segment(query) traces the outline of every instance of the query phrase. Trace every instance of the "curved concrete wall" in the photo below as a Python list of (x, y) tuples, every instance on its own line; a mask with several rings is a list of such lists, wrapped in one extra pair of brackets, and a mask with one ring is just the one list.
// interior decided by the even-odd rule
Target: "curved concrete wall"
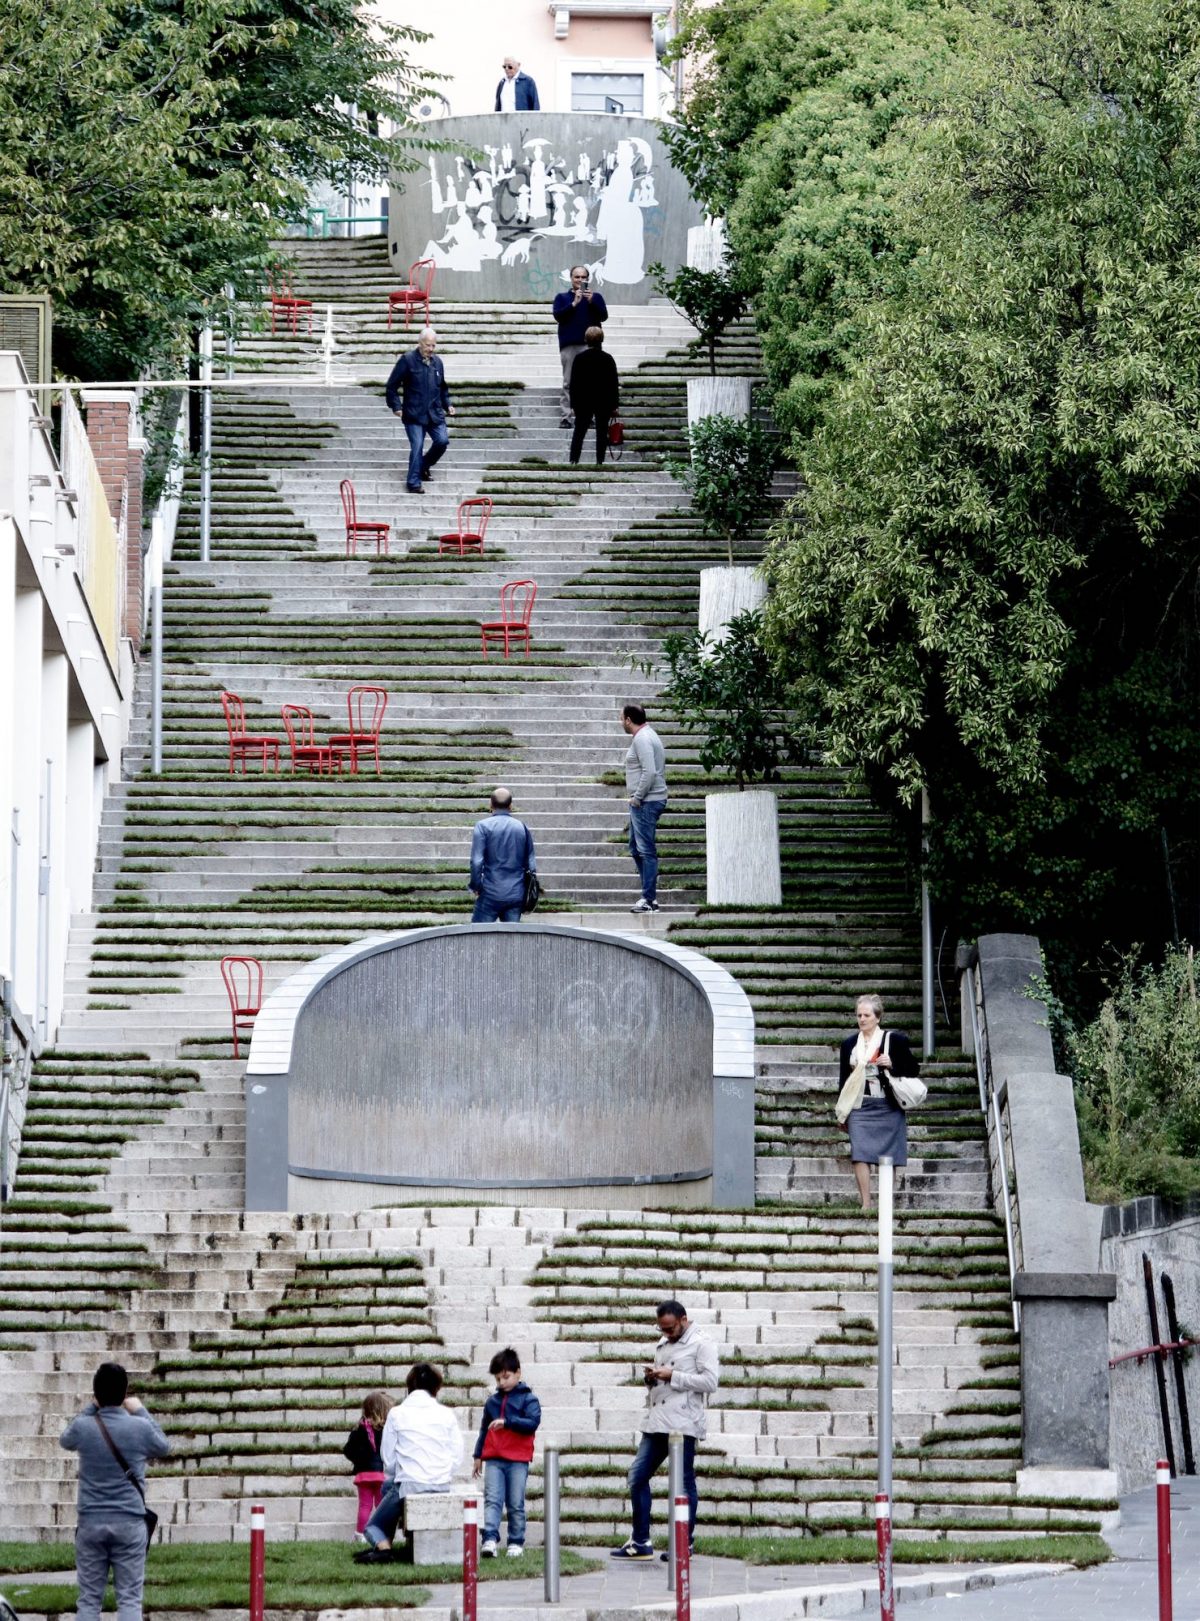
[(723, 969), (692, 952), (589, 930), (527, 924), (418, 930), (344, 949), (295, 974), (269, 1001), (257, 1023), (247, 1074), (247, 1206), (271, 1209), (355, 1208), (413, 1197), (508, 1201), (543, 1189), (556, 1204), (749, 1203), (753, 1198), (753, 1021), (743, 994)]
[(533, 113), (475, 115), (436, 121), (424, 127), (439, 138), (459, 142), (475, 156), (428, 153), (420, 170), (392, 180), (389, 203), (389, 247), (396, 274), (403, 281), (415, 260), (433, 256), (438, 266), (434, 287), (434, 314), (438, 298), (546, 303), (569, 286), (569, 266), (577, 261), (589, 265), (593, 285), (612, 304), (640, 304), (655, 294), (645, 267), (659, 260), (672, 272), (687, 262), (687, 232), (702, 219), (683, 176), (671, 167), (656, 120), (616, 115)]

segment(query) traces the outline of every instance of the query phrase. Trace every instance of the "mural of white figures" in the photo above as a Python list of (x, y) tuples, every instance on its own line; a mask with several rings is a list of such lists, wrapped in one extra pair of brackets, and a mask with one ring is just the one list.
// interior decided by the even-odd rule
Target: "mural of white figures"
[(436, 264), (435, 295), (521, 301), (549, 298), (569, 284), (570, 265), (586, 264), (594, 287), (605, 292), (610, 302), (641, 303), (654, 294), (645, 267), (659, 259), (671, 270), (686, 262), (686, 233), (701, 217), (682, 176), (671, 168), (655, 121), (621, 116), (525, 112), (450, 119), (426, 126), (430, 133), (461, 144), (463, 151), (428, 153), (417, 171), (392, 178), (388, 242), (399, 282), (405, 280), (410, 263), (426, 258)]

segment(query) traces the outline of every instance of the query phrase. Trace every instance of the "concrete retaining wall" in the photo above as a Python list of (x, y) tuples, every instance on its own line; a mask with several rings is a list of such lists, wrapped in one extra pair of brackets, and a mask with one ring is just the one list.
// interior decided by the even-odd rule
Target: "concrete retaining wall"
[[(1160, 1277), (1165, 1271), (1173, 1282), (1180, 1325), (1193, 1334), (1200, 1334), (1200, 1198), (1181, 1203), (1146, 1197), (1105, 1211), (1100, 1264), (1117, 1275), (1117, 1295), (1110, 1312), (1110, 1356), (1117, 1357), (1152, 1343), (1142, 1257), (1148, 1255), (1152, 1263), (1161, 1340), (1169, 1338)], [(1160, 1404), (1153, 1362), (1121, 1362), (1111, 1373), (1111, 1454), (1124, 1492), (1153, 1483), (1156, 1458), (1165, 1456)], [(1194, 1450), (1200, 1454), (1200, 1353), (1194, 1353), (1184, 1368), (1184, 1388), (1192, 1425)], [(1182, 1434), (1174, 1368), (1169, 1362), (1165, 1368), (1170, 1427), (1178, 1473), (1184, 1470)]]
[(424, 126), (431, 135), (461, 143), (475, 155), (428, 154), (420, 171), (392, 179), (389, 207), (389, 247), (399, 284), (405, 281), (412, 261), (435, 258), (434, 312), (438, 298), (548, 303), (569, 285), (569, 266), (577, 262), (589, 265), (592, 286), (612, 304), (642, 304), (656, 294), (645, 267), (660, 260), (671, 274), (687, 262), (688, 231), (702, 220), (684, 177), (671, 167), (656, 120), (615, 115), (525, 113), (489, 114), (436, 121)]

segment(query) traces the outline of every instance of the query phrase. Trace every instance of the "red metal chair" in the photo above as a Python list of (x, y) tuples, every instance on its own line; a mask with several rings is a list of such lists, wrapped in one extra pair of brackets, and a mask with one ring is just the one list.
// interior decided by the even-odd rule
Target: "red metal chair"
[(334, 767), (341, 775), (343, 752), (329, 744), (319, 744), (315, 738), (313, 716), (308, 707), (292, 704), (284, 704), (281, 711), (291, 753), (293, 775), (298, 765), (307, 766), (310, 772), (333, 775)]
[(424, 306), (425, 320), (429, 322), (431, 311), (431, 293), (437, 262), (431, 258), (416, 261), (412, 264), (408, 283), (403, 287), (387, 294), (387, 329), (391, 331), (394, 306), (403, 303), (405, 315), (405, 329), (409, 327), (410, 315), (415, 306)]
[(482, 555), (485, 532), (495, 504), (490, 496), (480, 496), (466, 499), (458, 504), (456, 522), (456, 531), (443, 534), (438, 537), (438, 549), (439, 555), (448, 550), (455, 550), (461, 556), (471, 552)]
[(242, 763), (242, 773), (245, 774), (247, 754), (253, 753), (261, 755), (265, 775), (269, 756), (277, 773), (279, 768), (279, 740), (276, 736), (265, 734), (249, 734), (246, 729), (245, 706), (241, 697), (229, 691), (222, 691), (221, 700), (229, 737), (229, 773), (234, 774), (235, 759), (240, 755)]
[(261, 1008), (263, 997), (263, 966), (259, 960), (251, 957), (227, 956), (221, 959), (220, 968), (229, 1000), (232, 1019), (233, 1055), (235, 1059), (240, 1058), (239, 1029), (251, 1029)]
[(272, 335), (276, 333), (276, 316), (286, 316), (288, 331), (298, 334), (298, 322), (301, 314), (306, 315), (308, 335), (312, 335), (313, 301), (297, 298), (294, 294), (290, 274), (281, 268), (276, 268), (270, 277), (269, 290)]
[(380, 521), (361, 521), (357, 519), (356, 496), (353, 484), (349, 479), (343, 479), (339, 485), (344, 514), (346, 533), (346, 556), (356, 555), (357, 539), (361, 536), (368, 541), (374, 538), (378, 554), (388, 555), (390, 524)]
[(488, 644), (490, 640), (503, 641), (505, 659), (509, 654), (510, 642), (518, 644), (523, 641), (525, 646), (525, 656), (529, 657), (531, 644), (529, 625), (538, 587), (532, 579), (507, 582), (500, 588), (500, 620), (481, 623), (481, 641), (484, 659), (488, 657)]
[(330, 747), (336, 750), (349, 749), (351, 774), (357, 774), (359, 752), (374, 755), (377, 773), (381, 775), (379, 744), (380, 731), (389, 696), (381, 686), (359, 685), (350, 689), (347, 697), (350, 732), (329, 737)]

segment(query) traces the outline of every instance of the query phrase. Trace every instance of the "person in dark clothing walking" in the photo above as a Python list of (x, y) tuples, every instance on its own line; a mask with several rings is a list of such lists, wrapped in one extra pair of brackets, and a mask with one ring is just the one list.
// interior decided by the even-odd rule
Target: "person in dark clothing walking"
[(600, 325), (607, 320), (608, 312), (602, 294), (590, 291), (590, 274), (585, 266), (576, 264), (570, 268), (571, 290), (556, 294), (551, 311), (558, 326), (558, 338), (562, 371), (561, 415), (560, 427), (572, 426), (573, 417), (570, 393), (570, 381), (574, 362), (586, 350), (585, 335), (588, 328)]
[[(436, 354), (436, 332), (427, 326), (421, 333), (416, 348), (401, 356), (391, 372), (386, 387), (387, 406), (393, 413), (401, 416), (410, 445), (407, 488), (412, 493), (422, 493), (423, 482), (446, 451), (449, 437), (446, 418), (455, 414), (446, 381), (443, 364)], [(431, 441), (428, 454), (424, 449), (426, 433)]]
[(472, 923), (520, 922), (525, 893), (526, 872), (536, 872), (536, 858), (532, 836), (525, 824), (511, 814), (512, 794), (506, 787), (496, 787), (490, 797), (491, 815), (476, 823), (472, 839), (469, 888), (476, 897)]
[(574, 415), (574, 427), (568, 459), (573, 466), (579, 463), (585, 437), (593, 420), (596, 428), (596, 464), (603, 465), (606, 451), (609, 422), (619, 409), (619, 379), (615, 360), (603, 350), (604, 333), (600, 326), (591, 326), (585, 332), (585, 351), (576, 360), (571, 372), (570, 394)]
[(138, 1398), (129, 1396), (127, 1372), (117, 1363), (103, 1363), (93, 1377), (94, 1398), (60, 1435), (60, 1447), (79, 1454), (78, 1517), (75, 1545), (78, 1588), (77, 1615), (81, 1621), (98, 1621), (110, 1567), (113, 1575), (119, 1621), (141, 1621), (147, 1538), (146, 1506), (144, 1497), (146, 1461), (169, 1454), (169, 1442)]

